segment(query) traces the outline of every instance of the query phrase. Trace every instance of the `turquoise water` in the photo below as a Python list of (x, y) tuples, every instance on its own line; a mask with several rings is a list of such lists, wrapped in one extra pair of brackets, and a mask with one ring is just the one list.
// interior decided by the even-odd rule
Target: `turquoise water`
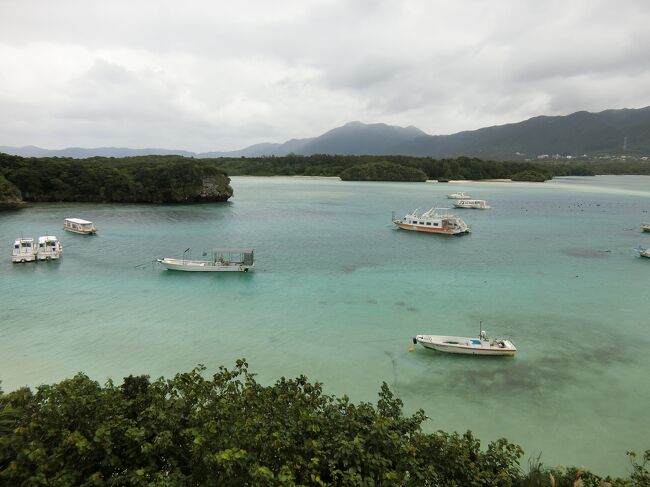
[[(426, 430), (473, 430), (484, 442), (504, 436), (523, 446), (528, 457), (540, 453), (545, 464), (583, 465), (599, 473), (628, 473), (626, 450), (649, 448), (650, 424), (646, 411), (650, 400), (649, 366), (650, 259), (639, 259), (633, 248), (650, 244), (650, 235), (639, 232), (639, 223), (650, 220), (650, 177), (604, 177), (566, 178), (543, 184), (509, 183), (354, 183), (330, 179), (233, 177), (235, 195), (229, 203), (183, 206), (48, 204), (0, 214), (0, 305), (0, 378), (4, 390), (56, 381), (82, 370), (100, 381), (132, 374), (168, 375), (204, 363), (210, 371), (244, 356), (263, 383), (302, 374), (325, 383), (326, 392), (374, 402), (382, 381), (388, 382), (410, 412), (422, 407), (430, 417)], [(391, 214), (449, 204), (444, 194), (459, 190), (489, 201), (493, 210), (456, 210), (473, 227), (473, 234), (459, 237), (434, 236), (396, 230), (390, 225)], [(419, 348), (409, 353), (412, 335), (424, 333), (476, 336), (480, 319), (489, 335), (513, 339), (520, 351), (514, 359), (450, 356)], [(171, 272), (151, 263), (155, 258), (180, 256), (189, 246), (195, 258), (205, 249), (248, 245), (256, 249), (256, 271), (246, 274), (192, 274)], [(21, 235), (32, 237), (55, 233), (65, 248), (61, 262), (12, 265), (9, 258), (13, 239)], [(91, 238), (62, 232), (62, 219), (73, 216), (95, 221), (100, 234)]]

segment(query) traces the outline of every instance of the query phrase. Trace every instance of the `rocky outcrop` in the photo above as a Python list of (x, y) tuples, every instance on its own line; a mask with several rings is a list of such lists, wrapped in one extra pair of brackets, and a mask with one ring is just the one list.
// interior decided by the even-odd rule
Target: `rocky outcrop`
[(231, 179), (227, 176), (222, 174), (203, 178), (201, 191), (200, 194), (200, 201), (211, 202), (216, 202), (227, 201), (233, 194), (233, 189), (229, 184)]

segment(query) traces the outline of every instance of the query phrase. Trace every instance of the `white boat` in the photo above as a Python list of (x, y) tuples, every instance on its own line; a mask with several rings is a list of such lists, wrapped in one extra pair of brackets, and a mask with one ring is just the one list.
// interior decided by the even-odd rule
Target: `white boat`
[(59, 259), (61, 254), (63, 250), (63, 247), (60, 242), (56, 236), (41, 236), (38, 240), (38, 246), (36, 250), (38, 260), (50, 260)]
[(393, 214), (392, 222), (400, 229), (429, 233), (452, 235), (467, 233), (471, 231), (470, 227), (461, 219), (453, 215), (444, 212), (448, 208), (432, 208), (418, 216), (419, 208), (399, 219), (396, 219)]
[(156, 260), (168, 270), (196, 272), (247, 272), (254, 267), (254, 249), (213, 249), (210, 260), (203, 260), (191, 259), (191, 253), (189, 248), (183, 253), (183, 257), (189, 253), (189, 258), (176, 259), (174, 258), (165, 258)]
[(448, 194), (447, 197), (449, 199), (469, 199), (470, 197), (470, 195), (466, 195), (466, 194), (462, 192), (458, 192), (456, 193)]
[(642, 231), (645, 232), (650, 232), (650, 223), (643, 223), (641, 226)]
[(12, 263), (22, 263), (34, 261), (36, 260), (36, 249), (34, 245), (34, 238), (22, 238), (22, 237), (15, 240), (14, 245), (12, 252)]
[(454, 201), (453, 205), (457, 208), (483, 209), (488, 209), (490, 208), (486, 200), (474, 199), (461, 199)]
[(650, 258), (650, 248), (646, 248), (640, 247), (636, 249), (635, 249), (639, 254), (642, 257)]
[(64, 220), (64, 229), (78, 234), (96, 234), (97, 231), (95, 227), (93, 222), (82, 219), (76, 218), (68, 218)]
[(485, 331), (481, 330), (478, 338), (452, 336), (432, 335), (416, 335), (413, 339), (414, 344), (419, 343), (426, 348), (449, 353), (473, 355), (500, 356), (514, 356), (517, 350), (515, 346), (510, 340), (494, 339), (489, 339)]

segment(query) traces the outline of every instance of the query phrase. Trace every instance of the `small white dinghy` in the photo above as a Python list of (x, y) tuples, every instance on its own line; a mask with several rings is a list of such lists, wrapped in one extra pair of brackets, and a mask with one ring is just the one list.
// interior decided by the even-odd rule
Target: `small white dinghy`
[(510, 340), (496, 339), (489, 339), (485, 331), (481, 330), (478, 338), (435, 335), (416, 335), (413, 339), (414, 344), (419, 343), (426, 348), (449, 353), (475, 355), (504, 356), (514, 356), (517, 350), (515, 346)]

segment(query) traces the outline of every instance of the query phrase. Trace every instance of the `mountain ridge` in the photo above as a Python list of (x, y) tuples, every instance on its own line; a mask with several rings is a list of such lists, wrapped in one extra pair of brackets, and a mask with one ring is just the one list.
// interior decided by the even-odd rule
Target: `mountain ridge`
[(368, 124), (358, 121), (352, 121), (314, 137), (300, 139), (292, 138), (283, 143), (259, 143), (234, 151), (220, 151), (198, 152), (157, 148), (134, 149), (122, 147), (81, 148), (75, 147), (53, 150), (32, 146), (18, 147), (0, 146), (0, 152), (28, 157), (123, 157), (145, 155), (179, 155), (196, 158), (285, 156), (292, 153), (303, 155), (322, 154), (363, 155), (395, 155), (426, 156), (438, 158), (467, 156), (500, 160), (534, 159), (540, 156), (558, 154), (573, 156), (601, 154), (605, 153), (650, 154), (650, 106), (640, 108), (607, 109), (600, 112), (577, 111), (568, 115), (540, 115), (523, 121), (491, 126), (444, 135), (430, 135), (412, 125), (405, 127), (376, 123)]

